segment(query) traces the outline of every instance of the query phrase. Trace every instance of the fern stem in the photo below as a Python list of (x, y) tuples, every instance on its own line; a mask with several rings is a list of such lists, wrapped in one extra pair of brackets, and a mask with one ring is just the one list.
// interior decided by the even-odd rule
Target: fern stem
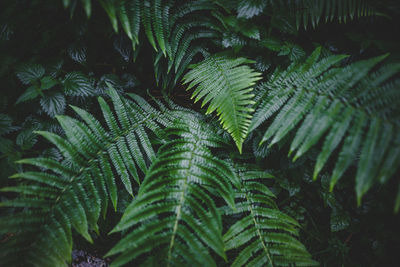
[[(222, 67), (214, 61), (211, 61), (212, 63), (217, 69), (220, 75), (224, 77), (225, 82), (228, 86), (228, 88), (232, 88), (232, 86), (230, 82), (228, 77), (226, 76), (224, 71)], [(238, 125), (236, 105), (232, 104), (231, 107), (232, 107), (232, 111), (234, 115), (233, 117), (234, 119), (234, 125)], [(242, 144), (240, 144), (240, 146), (238, 145), (239, 152), (242, 153)], [(230, 93), (231, 99), (234, 99), (234, 96), (232, 96), (232, 93), (229, 89), (228, 91), (229, 95)], [(232, 136), (235, 137), (233, 134)], [(237, 140), (234, 141), (237, 142)], [(235, 139), (237, 138), (233, 138)], [(221, 122), (222, 124), (222, 121)]]
[[(171, 239), (168, 252), (168, 261), (167, 266), (170, 267), (171, 260), (172, 256), (172, 249), (174, 245), (176, 235), (178, 228), (179, 222), (181, 218), (182, 207), (185, 200), (185, 196), (186, 190), (188, 186), (188, 179), (186, 179), (183, 186), (182, 191), (179, 202), (179, 206), (177, 208), (176, 215), (176, 219), (174, 225)], [(190, 158), (187, 170), (186, 171), (186, 177), (189, 177), (190, 174), (189, 171), (191, 167), (192, 163), (193, 155), (194, 154), (192, 151)], [(193, 150), (196, 151), (196, 149)]]
[[(86, 166), (79, 169), (73, 177), (69, 180), (69, 184), (63, 188), (52, 205), (48, 210), (47, 214), (44, 218), (50, 218), (53, 211), (60, 200), (69, 187), (71, 187), (72, 182), (74, 182), (76, 178), (80, 177), (84, 172), (86, 170), (90, 169), (91, 164), (98, 161), (98, 159), (97, 159), (91, 158), (93, 159), (88, 160)], [(125, 131), (121, 133), (108, 142), (104, 147), (104, 149), (100, 149), (96, 153), (97, 156), (101, 154), (106, 152), (107, 148), (118, 141), (120, 138), (124, 137), (136, 127), (144, 123), (150, 119), (151, 118), (151, 114), (150, 114), (142, 120), (132, 125)], [(45, 221), (40, 227), (40, 229), (36, 232), (41, 233), (42, 231), (41, 229), (47, 226), (49, 222), (45, 223)], [(33, 247), (33, 244), (38, 241), (36, 240), (29, 246)]]
[(250, 213), (252, 217), (255, 227), (256, 227), (258, 236), (265, 252), (269, 261), (270, 262), (272, 267), (274, 266), (271, 256), (267, 247), (263, 239), (262, 234), (260, 230), (260, 228), (253, 211), (252, 204), (249, 198), (248, 193), (246, 190), (245, 195), (247, 200), (249, 204)]
[[(105, 145), (103, 149), (98, 149), (100, 150), (95, 153), (97, 157), (102, 154), (105, 153), (110, 146), (118, 142), (119, 139), (124, 137), (136, 127), (143, 124), (144, 123), (150, 119), (151, 115), (148, 115), (147, 117), (131, 126), (125, 131), (121, 133), (115, 137)], [(81, 167), (77, 173), (70, 179), (69, 183), (61, 192), (61, 193), (56, 199), (54, 204), (55, 204), (59, 201), (63, 194), (75, 179), (83, 174), (85, 170), (91, 169), (90, 168), (92, 163), (98, 162), (98, 158), (91, 158), (93, 159), (88, 160), (88, 161), (85, 167)]]

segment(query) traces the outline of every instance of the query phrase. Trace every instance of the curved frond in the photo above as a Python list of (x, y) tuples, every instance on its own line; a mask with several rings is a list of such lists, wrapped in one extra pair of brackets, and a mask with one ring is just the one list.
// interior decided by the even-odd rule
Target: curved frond
[(311, 257), (304, 246), (298, 240), (298, 223), (293, 219), (279, 210), (274, 201), (274, 194), (263, 184), (263, 180), (274, 178), (271, 174), (261, 171), (257, 171), (253, 168), (246, 166), (236, 167), (235, 173), (236, 179), (241, 182), (235, 197), (236, 210), (225, 208), (226, 215), (240, 214), (243, 216), (233, 224), (224, 235), (224, 242), (227, 250), (237, 250), (238, 254), (231, 266), (313, 266), (318, 265)]
[(204, 97), (202, 106), (209, 104), (206, 114), (211, 113), (216, 110), (223, 128), (229, 132), (241, 152), (242, 148), (242, 144), (247, 134), (251, 119), (253, 100), (252, 87), (257, 81), (261, 79), (260, 74), (252, 70), (251, 68), (244, 64), (253, 62), (243, 58), (231, 59), (224, 56), (212, 56), (198, 64), (194, 65), (193, 69), (186, 74), (183, 79), (185, 84), (189, 83), (187, 90), (196, 87), (192, 95), (196, 102)]
[(318, 0), (305, 0), (295, 1), (291, 0), (287, 1), (277, 1), (271, 0), (270, 4), (275, 11), (282, 11), (295, 19), (297, 28), (298, 30), (302, 24), (305, 30), (312, 25), (313, 28), (322, 23), (337, 21), (340, 23), (344, 23), (362, 17), (368, 17), (380, 14), (375, 9), (372, 1), (364, 0), (326, 0), (322, 1)]
[(387, 56), (382, 56), (354, 63), (345, 67), (334, 67), (344, 56), (332, 56), (318, 60), (320, 49), (316, 49), (305, 63), (295, 63), (286, 70), (274, 73), (268, 82), (261, 85), (263, 91), (250, 127), (252, 131), (264, 121), (276, 113), (274, 120), (265, 133), (261, 143), (271, 139), (270, 145), (276, 144), (296, 128), (296, 133), (290, 147), (290, 154), (294, 154), (293, 161), (300, 157), (321, 140), (324, 140), (321, 152), (318, 156), (314, 172), (315, 180), (332, 154), (338, 147), (342, 146), (333, 172), (330, 184), (331, 190), (344, 173), (350, 166), (358, 154), (360, 155), (356, 177), (356, 190), (358, 203), (371, 186), (377, 181), (384, 182), (394, 174), (400, 161), (398, 136), (400, 135), (399, 120), (399, 99), (398, 80), (392, 78), (400, 69), (400, 64), (385, 66), (372, 73), (372, 69)]
[(129, 38), (132, 42), (134, 50), (137, 44), (139, 44), (139, 36), (140, 24), (141, 20), (140, 9), (141, 5), (139, 0), (133, 0), (129, 1), (120, 1), (118, 16), (120, 22), (123, 29)]
[[(155, 64), (156, 79), (163, 82), (163, 88), (175, 85), (196, 55), (200, 54), (204, 56), (208, 55), (207, 48), (208, 46), (205, 41), (217, 38), (221, 35), (222, 29), (219, 21), (209, 16), (204, 16), (204, 14), (210, 14), (216, 8), (209, 1), (198, 0), (185, 3), (181, 5), (175, 1), (171, 1), (163, 5), (162, 11), (156, 13), (161, 17), (156, 16), (154, 20), (154, 29), (160, 29), (156, 33), (156, 38), (161, 49), (156, 57)], [(154, 5), (154, 10), (158, 7)]]
[[(158, 0), (147, 0), (143, 1), (137, 0), (124, 1), (104, 0), (99, 0), (109, 17), (114, 30), (118, 33), (118, 21), (131, 41), (134, 49), (139, 42), (139, 36), (140, 26), (143, 25), (143, 30), (154, 50), (158, 53), (154, 63), (157, 82), (161, 80), (163, 88), (174, 86), (180, 78), (195, 56), (200, 53), (204, 55), (206, 54), (203, 41), (218, 38), (223, 30), (220, 22), (212, 16), (212, 11), (217, 8), (212, 2), (203, 0), (196, 0), (183, 3), (175, 0), (164, 1)], [(86, 11), (90, 13), (89, 10), (90, 6), (86, 2), (90, 3), (90, 0), (83, 2)], [(71, 2), (68, 2), (64, 5), (73, 7)], [(203, 15), (208, 13), (208, 17)]]
[(23, 159), (18, 163), (35, 166), (41, 169), (14, 174), (12, 178), (21, 180), (15, 187), (1, 188), (1, 192), (18, 192), (18, 197), (10, 201), (0, 203), (1, 207), (23, 208), (23, 210), (0, 219), (0, 233), (13, 233), (14, 237), (2, 247), (0, 254), (1, 261), (8, 266), (31, 266), (65, 266), (71, 260), (72, 238), (72, 229), (74, 229), (86, 239), (92, 243), (90, 229), (98, 233), (97, 220), (102, 213), (105, 217), (110, 197), (114, 209), (116, 209), (118, 196), (118, 184), (122, 184), (130, 195), (134, 194), (133, 184), (140, 184), (140, 172), (146, 173), (148, 165), (155, 155), (147, 133), (158, 131), (161, 125), (168, 123), (168, 119), (138, 96), (134, 95), (134, 101), (121, 98), (114, 89), (110, 88), (109, 93), (113, 104), (114, 112), (104, 99), (100, 97), (99, 102), (108, 130), (89, 113), (77, 107), (72, 107), (82, 120), (78, 120), (67, 116), (56, 116), (67, 137), (65, 138), (53, 133), (40, 131), (37, 132), (56, 146), (63, 156), (62, 160), (58, 161), (48, 158), (39, 158)]
[(169, 137), (169, 141), (159, 149), (156, 160), (152, 164), (147, 173), (138, 195), (126, 210), (121, 220), (112, 232), (129, 230), (126, 235), (107, 255), (120, 254), (113, 263), (113, 266), (120, 266), (132, 261), (144, 254), (153, 251), (157, 251), (152, 258), (162, 266), (175, 266), (181, 264), (195, 266), (215, 266), (215, 262), (210, 255), (210, 250), (225, 258), (224, 246), (222, 240), (222, 228), (221, 219), (214, 202), (213, 197), (222, 196), (228, 204), (233, 205), (232, 190), (230, 183), (231, 172), (229, 167), (222, 161), (212, 155), (209, 148), (219, 146), (220, 138), (195, 115), (186, 114), (184, 121), (178, 122), (167, 128), (164, 133), (165, 137)]

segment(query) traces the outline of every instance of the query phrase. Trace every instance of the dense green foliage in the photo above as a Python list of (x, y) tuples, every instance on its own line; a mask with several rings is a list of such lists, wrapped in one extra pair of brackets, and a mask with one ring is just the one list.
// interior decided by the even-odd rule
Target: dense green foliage
[(5, 0), (0, 3), (0, 73), (2, 94), (0, 100), (0, 266), (68, 266), (74, 249), (83, 249), (109, 259), (115, 266), (396, 266), (400, 201), (400, 182), (398, 178), (400, 162), (400, 51), (394, 36), (398, 35), (400, 6), (395, 0), (325, 0), (278, 1), (272, 0), (62, 0)]

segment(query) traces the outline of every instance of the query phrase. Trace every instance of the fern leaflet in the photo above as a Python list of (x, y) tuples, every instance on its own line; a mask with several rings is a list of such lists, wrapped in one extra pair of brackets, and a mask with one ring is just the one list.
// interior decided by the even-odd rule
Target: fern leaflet
[(14, 200), (0, 203), (2, 207), (24, 208), (23, 210), (2, 218), (0, 228), (2, 233), (14, 233), (15, 237), (1, 249), (0, 256), (4, 265), (13, 266), (17, 264), (41, 266), (65, 266), (70, 260), (72, 245), (72, 227), (91, 243), (92, 238), (88, 231), (92, 229), (98, 232), (97, 221), (101, 213), (105, 216), (110, 198), (115, 210), (118, 196), (116, 173), (127, 191), (133, 196), (132, 179), (139, 185), (140, 181), (138, 171), (146, 172), (148, 163), (155, 155), (147, 133), (157, 131), (161, 125), (168, 125), (169, 119), (153, 108), (138, 96), (133, 96), (136, 101), (129, 101), (120, 97), (114, 89), (110, 88), (109, 93), (112, 100), (116, 116), (103, 98), (99, 97), (99, 103), (109, 130), (105, 129), (91, 114), (77, 107), (72, 107), (83, 121), (79, 121), (68, 116), (57, 116), (58, 120), (66, 134), (66, 138), (49, 132), (37, 132), (55, 145), (63, 155), (61, 162), (50, 158), (38, 158), (24, 159), (18, 162), (39, 167), (40, 171), (27, 171), (13, 175), (12, 178), (21, 180), (18, 186), (2, 188), (1, 191), (16, 192), (20, 195)]
[(338, 63), (344, 56), (332, 56), (318, 60), (320, 50), (318, 47), (305, 63), (293, 63), (287, 70), (274, 73), (268, 82), (261, 85), (262, 89), (262, 94), (250, 127), (251, 131), (275, 113), (278, 113), (265, 133), (261, 143), (271, 139), (270, 146), (280, 141), (286, 136), (298, 125), (298, 128), (291, 144), (289, 154), (294, 154), (293, 161), (300, 157), (321, 140), (325, 139), (321, 152), (318, 156), (314, 172), (314, 180), (318, 175), (334, 150), (344, 141), (331, 178), (330, 186), (331, 190), (350, 165), (358, 153), (361, 153), (356, 176), (356, 192), (359, 205), (362, 197), (376, 181), (385, 182), (393, 175), (400, 160), (398, 137), (400, 133), (398, 112), (399, 102), (398, 80), (390, 80), (400, 69), (400, 64), (384, 66), (371, 74), (371, 69), (384, 59), (386, 55), (354, 63), (346, 67), (334, 68), (334, 64)]
[(196, 102), (204, 97), (202, 106), (209, 104), (206, 114), (211, 113), (216, 110), (222, 125), (224, 129), (230, 133), (240, 152), (242, 151), (242, 145), (247, 133), (251, 121), (252, 105), (254, 104), (252, 91), (252, 87), (257, 81), (261, 79), (260, 74), (252, 70), (251, 68), (244, 64), (253, 62), (243, 58), (231, 59), (224, 56), (212, 56), (200, 63), (193, 66), (192, 70), (187, 73), (183, 79), (185, 84), (189, 83), (187, 90), (196, 87), (192, 95)]
[(303, 245), (297, 240), (299, 224), (289, 216), (278, 210), (273, 198), (275, 197), (271, 191), (261, 182), (265, 179), (270, 179), (274, 177), (270, 174), (262, 171), (258, 171), (250, 166), (235, 166), (235, 179), (239, 181), (239, 187), (236, 193), (236, 211), (226, 207), (224, 208), (226, 215), (240, 214), (244, 215), (228, 229), (224, 236), (224, 242), (227, 250), (238, 249), (238, 254), (231, 266), (309, 266), (319, 265), (311, 257)]
[[(172, 265), (215, 266), (215, 262), (209, 254), (209, 248), (225, 258), (224, 246), (222, 240), (222, 229), (221, 218), (218, 212), (213, 199), (214, 195), (223, 197), (229, 204), (233, 206), (232, 191), (230, 183), (231, 169), (222, 161), (212, 155), (208, 147), (218, 146), (221, 141), (210, 128), (205, 125), (197, 116), (186, 114), (184, 121), (177, 122), (165, 130), (164, 135), (170, 139), (158, 151), (157, 158), (151, 166), (139, 191), (138, 195), (126, 210), (120, 222), (112, 232), (128, 230), (130, 232), (106, 255), (122, 254), (113, 262), (113, 266), (119, 266), (127, 263), (150, 251), (158, 250), (152, 259), (160, 265)], [(171, 137), (178, 136), (178, 139)]]

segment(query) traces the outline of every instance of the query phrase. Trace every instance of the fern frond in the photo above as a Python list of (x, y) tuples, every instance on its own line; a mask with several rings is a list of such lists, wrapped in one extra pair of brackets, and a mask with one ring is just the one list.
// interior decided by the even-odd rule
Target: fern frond
[(312, 266), (319, 265), (311, 257), (304, 246), (298, 240), (298, 232), (299, 224), (292, 218), (277, 209), (274, 199), (273, 193), (263, 184), (263, 180), (273, 178), (273, 176), (267, 172), (257, 171), (247, 166), (236, 166), (235, 170), (236, 180), (240, 181), (238, 190), (235, 198), (236, 206), (236, 210), (225, 208), (226, 215), (240, 214), (244, 216), (232, 225), (224, 235), (224, 242), (227, 250), (238, 250), (238, 254), (231, 266)]
[(120, 2), (116, 0), (98, 0), (107, 14), (110, 20), (112, 26), (115, 32), (118, 32), (118, 19), (117, 15), (118, 11), (118, 7), (119, 7), (117, 2)]
[[(70, 261), (72, 245), (72, 229), (74, 229), (91, 243), (90, 229), (98, 232), (97, 221), (101, 213), (105, 217), (109, 197), (115, 210), (117, 205), (117, 184), (121, 182), (129, 194), (133, 195), (132, 182), (140, 183), (139, 169), (144, 173), (155, 154), (149, 140), (148, 132), (158, 131), (162, 123), (167, 124), (168, 119), (155, 109), (138, 96), (134, 95), (135, 100), (131, 101), (120, 97), (114, 89), (110, 88), (109, 92), (114, 108), (114, 113), (104, 99), (100, 97), (99, 101), (108, 129), (104, 128), (100, 122), (87, 112), (77, 107), (72, 107), (83, 121), (66, 116), (56, 116), (67, 138), (48, 132), (37, 132), (56, 146), (63, 156), (62, 160), (58, 161), (48, 158), (22, 159), (19, 163), (39, 167), (40, 171), (28, 171), (15, 174), (12, 178), (21, 180), (16, 187), (2, 188), (2, 191), (19, 193), (16, 199), (0, 203), (1, 207), (23, 207), (23, 210), (7, 217), (1, 217), (0, 228), (1, 233), (13, 233), (15, 241), (7, 242), (7, 248), (1, 249), (0, 256), (2, 262), (9, 262), (8, 266), (24, 265), (45, 266), (65, 266)], [(116, 176), (121, 177), (119, 182)]]
[[(264, 94), (258, 104), (250, 129), (254, 129), (276, 112), (276, 117), (265, 133), (261, 143), (271, 139), (270, 145), (277, 143), (290, 133), (294, 128), (298, 128), (290, 147), (290, 154), (294, 153), (293, 161), (300, 157), (321, 140), (325, 139), (321, 152), (318, 156), (314, 172), (315, 180), (333, 152), (343, 142), (342, 148), (331, 178), (330, 190), (352, 163), (357, 154), (361, 154), (356, 177), (356, 191), (359, 204), (361, 198), (376, 181), (385, 182), (396, 170), (398, 165), (390, 165), (398, 162), (399, 158), (398, 152), (399, 145), (395, 138), (400, 134), (398, 114), (399, 98), (392, 98), (398, 94), (397, 79), (393, 83), (391, 79), (400, 69), (400, 65), (390, 65), (371, 73), (371, 69), (384, 59), (386, 55), (354, 63), (345, 67), (332, 67), (345, 56), (332, 56), (318, 60), (320, 49), (316, 49), (305, 63), (292, 64), (287, 70), (275, 73), (268, 82), (262, 85)], [(378, 93), (388, 97), (376, 97)]]
[(247, 134), (251, 119), (251, 114), (253, 110), (251, 107), (254, 103), (252, 99), (254, 95), (250, 93), (253, 89), (252, 86), (261, 79), (260, 74), (252, 70), (251, 68), (244, 64), (253, 62), (243, 58), (231, 59), (224, 56), (213, 56), (196, 65), (183, 78), (184, 84), (189, 83), (187, 90), (196, 87), (192, 95), (196, 102), (204, 97), (202, 106), (209, 104), (206, 115), (216, 110), (222, 125), (231, 135), (241, 153), (242, 149), (242, 144)]
[(373, 16), (379, 14), (375, 9), (371, 1), (365, 0), (327, 0), (323, 1), (317, 0), (305, 0), (295, 1), (291, 0), (285, 1), (277, 1), (271, 0), (269, 4), (271, 9), (275, 12), (283, 12), (294, 18), (296, 22), (297, 30), (302, 25), (306, 30), (311, 24), (313, 28), (323, 22), (331, 22), (335, 20), (342, 24), (357, 18)]
[[(155, 0), (147, 0), (143, 1), (135, 0), (128, 1), (110, 0), (99, 0), (102, 6), (108, 15), (115, 32), (118, 32), (118, 20), (129, 39), (132, 40), (133, 50), (139, 42), (139, 35), (140, 25), (142, 24), (146, 36), (155, 51), (160, 53), (155, 60), (155, 66), (156, 78), (158, 81), (162, 80), (164, 88), (174, 86), (181, 76), (184, 71), (196, 54), (203, 53), (204, 40), (220, 37), (223, 30), (220, 21), (216, 20), (213, 16), (203, 16), (206, 12), (211, 15), (211, 12), (217, 8), (212, 2), (203, 0), (197, 0), (184, 3), (174, 0), (167, 1)], [(160, 61), (161, 55), (167, 59), (168, 70), (157, 65)], [(74, 5), (69, 1), (64, 3), (66, 7)], [(171, 73), (173, 65), (175, 74)], [(88, 8), (85, 2), (85, 8)]]
[[(132, 261), (144, 254), (156, 250), (153, 260), (162, 265), (175, 266), (181, 264), (195, 266), (215, 266), (215, 262), (210, 255), (210, 249), (219, 255), (225, 258), (224, 246), (222, 240), (222, 228), (221, 219), (213, 199), (214, 195), (223, 197), (228, 204), (233, 205), (232, 190), (230, 183), (231, 172), (229, 167), (222, 161), (212, 155), (209, 148), (219, 146), (220, 138), (197, 117), (187, 113), (184, 120), (175, 123), (164, 131), (164, 136), (170, 140), (158, 150), (157, 158), (151, 166), (139, 191), (138, 195), (126, 210), (121, 220), (112, 232), (129, 230), (127, 234), (107, 255), (120, 254), (113, 263), (113, 266), (120, 266)], [(176, 136), (180, 138), (171, 138)]]
[(91, 0), (81, 0), (83, 6), (86, 14), (89, 19), (91, 17), (91, 13), (92, 9)]
[(139, 0), (133, 0), (129, 1), (120, 1), (120, 5), (118, 10), (118, 14), (119, 20), (125, 32), (129, 38), (132, 42), (134, 50), (137, 44), (139, 44), (139, 34), (141, 18), (140, 13), (140, 9), (141, 5)]
[(343, 22), (345, 23), (349, 20), (353, 20), (354, 18), (371, 16), (375, 14), (374, 10), (369, 2), (365, 0), (354, 0), (350, 1), (346, 0), (331, 0), (327, 1), (305, 0), (303, 3), (303, 11), (297, 12), (296, 17), (297, 27), (299, 28), (302, 19), (304, 27), (306, 29), (309, 23), (315, 28), (323, 19), (326, 22), (336, 19), (341, 23)]
[[(188, 47), (188, 43), (190, 43), (197, 39), (204, 38), (209, 38), (222, 31), (217, 22), (209, 18), (207, 20), (201, 12), (210, 12), (214, 10), (214, 6), (206, 1), (197, 0), (193, 2), (187, 3), (177, 8), (176, 11), (171, 13), (170, 16), (171, 17), (168, 28), (170, 48), (169, 59), (174, 60), (179, 50), (182, 53), (186, 53), (184, 46)], [(202, 33), (208, 32), (210, 36), (202, 36)], [(176, 69), (179, 64), (175, 64)]]
[[(178, 81), (195, 56), (200, 53), (203, 55), (207, 54), (204, 41), (217, 38), (221, 35), (222, 27), (218, 21), (204, 16), (205, 12), (210, 13), (215, 9), (214, 5), (206, 1), (198, 0), (179, 5), (171, 2), (163, 6), (162, 18), (157, 18), (153, 19), (158, 22), (154, 27), (161, 29), (156, 36), (161, 50), (155, 62), (156, 74), (157, 80), (163, 80), (164, 84), (163, 87), (172, 86)], [(162, 55), (167, 56), (167, 68), (163, 65), (159, 66), (160, 62), (162, 65), (164, 60), (160, 60)], [(160, 15), (162, 13), (156, 12)]]

